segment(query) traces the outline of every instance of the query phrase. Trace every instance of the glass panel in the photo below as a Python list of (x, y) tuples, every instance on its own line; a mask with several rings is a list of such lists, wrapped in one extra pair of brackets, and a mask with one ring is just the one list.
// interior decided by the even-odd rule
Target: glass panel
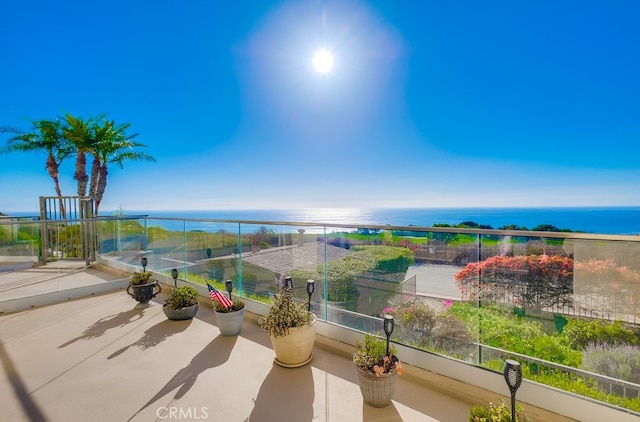
[[(310, 306), (320, 319), (382, 336), (382, 316), (387, 312), (395, 316), (396, 326), (392, 339), (413, 347), (502, 371), (506, 357), (521, 361), (525, 378), (639, 411), (640, 381), (635, 377), (640, 371), (638, 324), (640, 291), (640, 243), (631, 238), (608, 240), (601, 236), (549, 234), (546, 238), (523, 231), (490, 231), (448, 227), (424, 228), (365, 227), (169, 219), (129, 221), (101, 222), (99, 234), (101, 252), (139, 269), (141, 256), (147, 256), (150, 270), (166, 273), (177, 267), (181, 277), (198, 284), (232, 281), (236, 292), (266, 301), (281, 289), (284, 277), (291, 276), (296, 296), (302, 302), (308, 301), (307, 280), (315, 280)], [(58, 240), (70, 229), (66, 226), (48, 233)]]
[(141, 267), (140, 261), (145, 252), (148, 241), (148, 238), (145, 233), (146, 229), (146, 220), (137, 219), (116, 218), (112, 219), (98, 220), (96, 223), (96, 235), (98, 252), (103, 259), (112, 260), (125, 265), (132, 266), (131, 271), (139, 271)]
[(40, 227), (39, 223), (30, 223), (28, 219), (5, 217), (0, 218), (0, 265), (4, 265), (8, 266), (15, 263), (30, 261), (37, 261), (40, 254), (39, 250), (40, 246)]

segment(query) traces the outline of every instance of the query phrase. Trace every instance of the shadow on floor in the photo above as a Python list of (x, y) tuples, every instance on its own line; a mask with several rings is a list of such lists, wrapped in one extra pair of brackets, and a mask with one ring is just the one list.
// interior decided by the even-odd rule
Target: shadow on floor
[[(196, 355), (193, 358), (187, 366), (181, 369), (140, 409), (128, 420), (132, 420), (135, 416), (172, 391), (178, 389), (174, 396), (174, 399), (180, 399), (191, 389), (196, 382), (200, 374), (207, 370), (224, 364), (228, 359), (235, 345), (237, 338), (236, 336), (224, 336), (220, 335), (215, 338)], [(173, 323), (177, 321), (170, 321)]]
[[(274, 363), (271, 370), (263, 382), (256, 398), (254, 407), (246, 422), (280, 422), (284, 420), (300, 422), (311, 422), (314, 418), (313, 404), (315, 395), (312, 368), (309, 364), (299, 368), (282, 368)], [(286, 409), (286, 415), (283, 415), (283, 409)]]
[(134, 309), (105, 317), (98, 320), (89, 327), (79, 336), (62, 344), (57, 348), (63, 348), (68, 346), (81, 339), (90, 340), (104, 335), (109, 329), (120, 328), (126, 325), (142, 318), (146, 308), (136, 307)]

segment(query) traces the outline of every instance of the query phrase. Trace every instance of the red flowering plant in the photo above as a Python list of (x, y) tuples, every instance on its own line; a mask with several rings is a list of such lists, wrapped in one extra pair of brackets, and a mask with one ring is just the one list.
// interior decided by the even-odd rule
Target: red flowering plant
[(569, 257), (543, 255), (507, 256), (494, 256), (476, 263), (470, 263), (454, 275), (457, 286), (465, 299), (470, 300), (510, 301), (524, 306), (543, 307), (570, 304), (573, 291), (573, 260)]

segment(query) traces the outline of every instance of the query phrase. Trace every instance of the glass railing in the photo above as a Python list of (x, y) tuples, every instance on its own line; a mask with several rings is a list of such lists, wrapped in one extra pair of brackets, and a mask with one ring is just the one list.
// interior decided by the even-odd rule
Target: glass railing
[[(315, 289), (311, 297), (311, 308), (321, 320), (366, 332), (380, 332), (382, 315), (389, 313), (395, 316), (396, 327), (391, 338), (399, 343), (465, 363), (501, 371), (506, 357), (521, 361), (526, 378), (640, 413), (640, 236), (472, 229), (372, 226), (144, 217), (140, 217), (94, 219), (93, 238), (99, 259), (133, 271), (141, 271), (141, 257), (147, 257), (147, 270), (167, 275), (175, 268), (182, 280), (201, 285), (232, 280), (236, 294), (267, 302), (282, 286), (282, 277), (291, 276), (299, 301), (308, 301), (307, 280), (314, 280)], [(34, 232), (29, 221), (13, 229)], [(63, 250), (51, 254), (65, 256)]]
[(5, 269), (20, 268), (21, 264), (30, 264), (40, 261), (40, 249), (41, 244), (40, 239), (41, 225), (36, 221), (37, 217), (16, 217), (0, 216), (0, 269), (5, 268)]

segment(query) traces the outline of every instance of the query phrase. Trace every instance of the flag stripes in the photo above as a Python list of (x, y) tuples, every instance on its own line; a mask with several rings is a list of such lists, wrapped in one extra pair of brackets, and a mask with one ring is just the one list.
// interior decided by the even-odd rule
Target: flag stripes
[(230, 308), (233, 304), (231, 300), (218, 290), (214, 288), (214, 287), (207, 283), (208, 288), (210, 297), (212, 301), (216, 300), (216, 299), (220, 302), (222, 306), (226, 308)]

